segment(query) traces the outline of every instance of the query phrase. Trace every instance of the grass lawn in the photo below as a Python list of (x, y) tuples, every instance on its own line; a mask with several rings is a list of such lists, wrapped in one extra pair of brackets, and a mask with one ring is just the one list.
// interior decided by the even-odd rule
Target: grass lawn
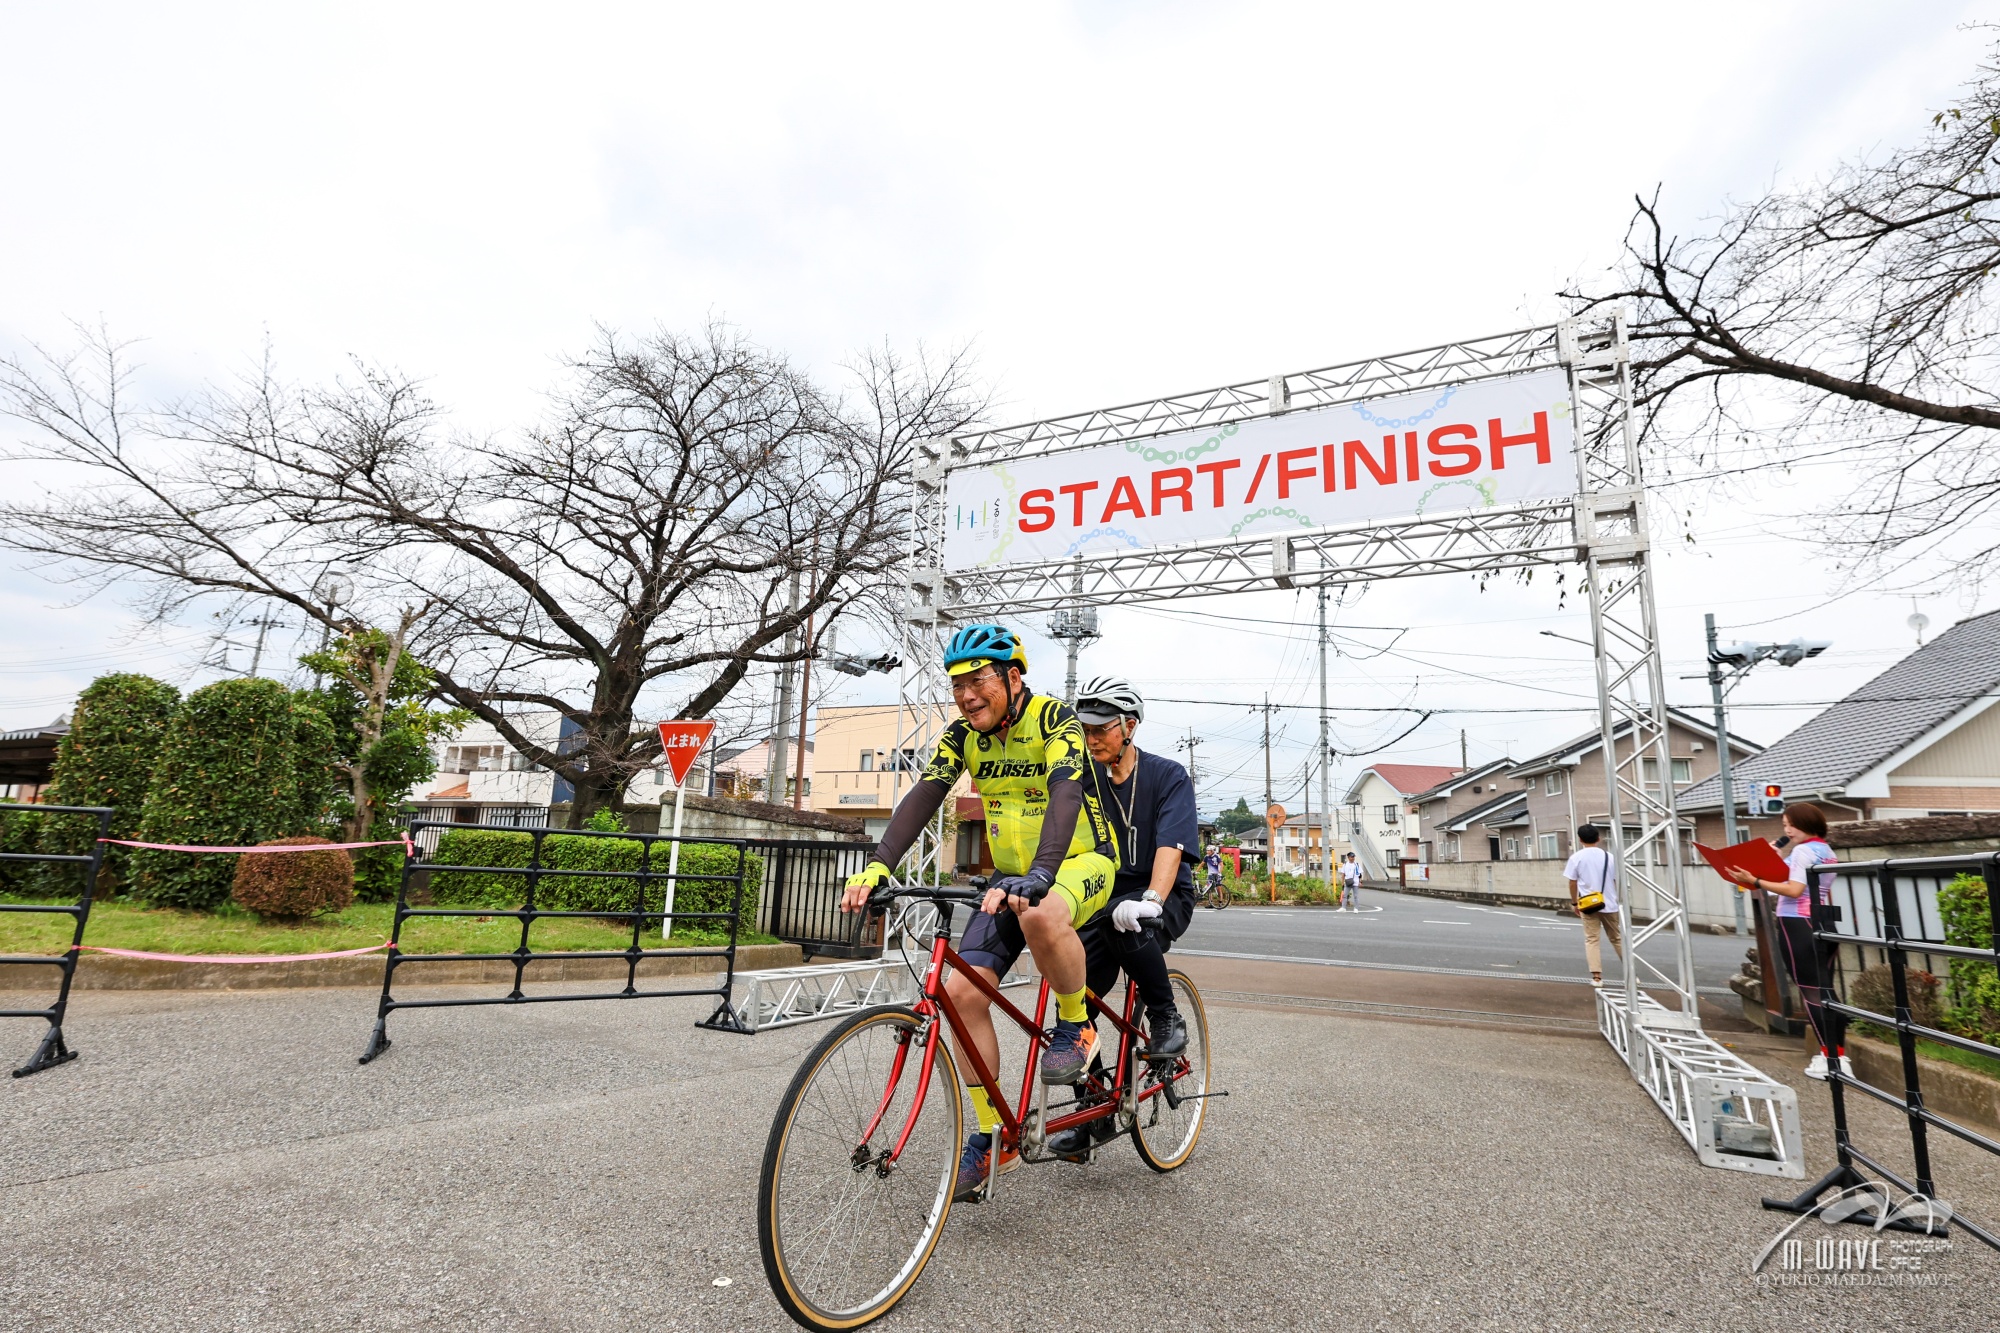
[[(228, 903), (214, 914), (154, 908), (112, 898), (94, 903), (85, 935), (86, 945), (180, 954), (276, 954), (329, 952), (381, 944), (392, 930), (393, 904), (357, 904), (338, 914), (299, 925), (268, 924)], [(512, 951), (520, 945), (520, 922), (507, 917), (414, 918), (406, 922), (400, 948), (408, 953), (496, 953)], [(597, 918), (540, 919), (531, 927), (529, 946), (539, 951), (616, 950), (629, 946), (631, 929)], [(71, 917), (52, 914), (0, 912), (0, 954), (53, 955), (67, 947), (73, 930)], [(718, 946), (727, 942), (722, 935), (683, 926), (675, 930), (670, 946)], [(743, 931), (738, 943), (775, 943), (769, 936)], [(655, 929), (640, 940), (644, 948), (663, 947)], [(51, 901), (5, 895), (0, 902), (23, 903)]]

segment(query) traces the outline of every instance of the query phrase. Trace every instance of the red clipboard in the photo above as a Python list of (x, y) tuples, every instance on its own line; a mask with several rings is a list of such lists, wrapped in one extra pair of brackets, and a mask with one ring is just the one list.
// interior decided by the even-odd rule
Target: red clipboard
[(1696, 850), (1725, 880), (1729, 879), (1728, 871), (1733, 868), (1745, 869), (1760, 881), (1787, 881), (1791, 878), (1789, 865), (1775, 847), (1767, 840), (1758, 838), (1718, 850), (1695, 844)]

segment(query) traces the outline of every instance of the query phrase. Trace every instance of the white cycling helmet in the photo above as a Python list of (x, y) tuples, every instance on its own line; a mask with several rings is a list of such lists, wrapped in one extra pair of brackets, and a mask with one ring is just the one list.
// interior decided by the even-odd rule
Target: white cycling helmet
[(1075, 709), (1080, 720), (1091, 725), (1103, 725), (1127, 716), (1143, 722), (1144, 706), (1141, 697), (1134, 687), (1121, 677), (1100, 676), (1090, 680), (1080, 689), (1076, 700)]

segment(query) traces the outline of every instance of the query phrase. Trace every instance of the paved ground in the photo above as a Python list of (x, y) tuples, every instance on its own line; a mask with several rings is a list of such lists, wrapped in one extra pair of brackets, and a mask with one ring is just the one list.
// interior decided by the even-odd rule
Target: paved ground
[[(1382, 911), (1353, 913), (1313, 907), (1287, 908), (1238, 904), (1222, 911), (1197, 910), (1179, 949), (1346, 961), (1364, 965), (1430, 968), (1484, 975), (1507, 974), (1588, 981), (1581, 925), (1574, 916), (1520, 907), (1494, 907), (1366, 889), (1362, 906)], [(1697, 932), (1690, 936), (1698, 986), (1714, 995), (1728, 998), (1727, 977), (1739, 967), (1749, 941)], [(1672, 973), (1672, 937), (1657, 937), (1647, 943), (1643, 956)], [(1607, 941), (1602, 950), (1607, 980), (1623, 977)]]
[[(741, 1038), (694, 1031), (694, 1003), (593, 1004), (399, 1014), (396, 1047), (374, 1067), (355, 1066), (373, 999), (360, 990), (217, 994), (86, 993), (72, 1015), (80, 1062), (4, 1086), (6, 1135), (0, 1137), (0, 1329), (770, 1329), (784, 1326), (758, 1264), (751, 1208), (769, 1109), (817, 1028)], [(1193, 1161), (1177, 1175), (1156, 1177), (1120, 1144), (1090, 1168), (1047, 1165), (1014, 1174), (997, 1205), (957, 1210), (936, 1259), (885, 1329), (1148, 1327), (1174, 1329), (1990, 1328), (2000, 1259), (1965, 1241), (1947, 1259), (1945, 1289), (1835, 1292), (1762, 1288), (1745, 1270), (1780, 1221), (1755, 1205), (1771, 1181), (1702, 1169), (1595, 1036), (1386, 1022), (1337, 1014), (1218, 1003), (1212, 1011), (1221, 1099)], [(1939, 1173), (1963, 1205), (2000, 1218), (2000, 1171), (1949, 1143), (1938, 1149)], [(1823, 1090), (1804, 1085), (1813, 1169), (1828, 1162)], [(1856, 1128), (1864, 1142), (1896, 1142), (1890, 1118), (1863, 1107)], [(1245, 991), (1282, 988), (1285, 975), (1227, 963)], [(1796, 1047), (1767, 1046), (1779, 1074), (1796, 1076)], [(27, 1024), (0, 1027), (20, 1048)]]

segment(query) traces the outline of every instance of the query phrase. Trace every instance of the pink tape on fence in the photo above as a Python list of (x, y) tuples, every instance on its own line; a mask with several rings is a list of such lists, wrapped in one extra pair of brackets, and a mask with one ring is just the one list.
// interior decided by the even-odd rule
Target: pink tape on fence
[(414, 858), (415, 849), (408, 835), (396, 839), (377, 841), (338, 843), (293, 844), (276, 846), (214, 846), (163, 844), (130, 840), (100, 838), (99, 842), (141, 849), (182, 851), (192, 853), (225, 853), (250, 854), (337, 850), (399, 845), (404, 847), (407, 854)]
[(380, 944), (352, 950), (305, 954), (244, 955), (188, 955), (148, 952), (96, 946), (75, 946), (87, 951), (127, 958), (188, 963), (253, 964), (318, 960), (360, 956), (390, 947), (389, 941)]

